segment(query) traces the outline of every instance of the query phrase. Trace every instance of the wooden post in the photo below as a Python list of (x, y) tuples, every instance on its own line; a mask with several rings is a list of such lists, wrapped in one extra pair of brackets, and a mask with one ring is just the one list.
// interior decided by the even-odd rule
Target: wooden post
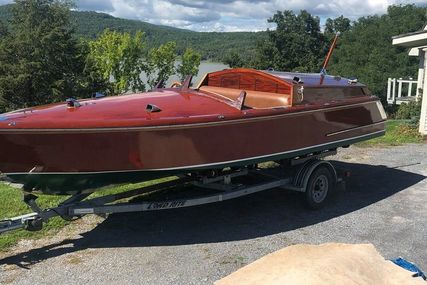
[(419, 63), (418, 76), (416, 94), (417, 97), (420, 97), (422, 94), (424, 78), (425, 69), (424, 71), (425, 65), (424, 66), (425, 58), (425, 52), (421, 49), (420, 48), (419, 53), (420, 60)]
[(392, 94), (393, 100), (395, 103), (396, 99), (396, 79), (395, 77), (392, 81), (393, 81), (392, 84), (393, 82)]
[(399, 99), (402, 95), (402, 78), (399, 78), (398, 83), (398, 92), (397, 96)]
[(393, 99), (392, 101), (391, 94), (391, 85), (392, 81), (391, 80), (393, 79), (389, 78), (388, 77), (387, 88), (387, 102), (389, 103), (393, 103), (394, 101)]

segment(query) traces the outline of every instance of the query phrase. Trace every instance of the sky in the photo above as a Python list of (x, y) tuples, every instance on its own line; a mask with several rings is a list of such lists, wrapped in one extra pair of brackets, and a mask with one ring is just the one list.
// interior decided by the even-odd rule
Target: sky
[[(302, 9), (308, 10), (312, 14), (320, 17), (322, 24), (329, 17), (333, 18), (342, 15), (354, 20), (362, 16), (385, 13), (388, 6), (394, 4), (403, 4), (414, 3), (421, 6), (427, 6), (427, 0), (223, 0), (211, 1), (189, 0), (74, 0), (78, 10), (87, 10), (107, 13), (119, 18), (135, 19), (155, 24), (165, 25), (198, 31), (257, 31), (275, 27), (267, 23), (267, 19), (273, 15), (277, 10), (292, 10), (296, 12)], [(0, 0), (0, 4), (12, 3), (12, 0)]]

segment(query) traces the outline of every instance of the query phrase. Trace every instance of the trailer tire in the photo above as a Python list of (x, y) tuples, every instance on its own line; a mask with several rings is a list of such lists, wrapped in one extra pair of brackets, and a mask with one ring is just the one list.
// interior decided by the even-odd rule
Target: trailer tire
[(334, 177), (328, 166), (320, 165), (312, 172), (308, 180), (305, 191), (305, 198), (306, 206), (311, 209), (316, 210), (322, 208), (325, 204), (327, 200), (329, 194), (332, 192), (334, 183)]

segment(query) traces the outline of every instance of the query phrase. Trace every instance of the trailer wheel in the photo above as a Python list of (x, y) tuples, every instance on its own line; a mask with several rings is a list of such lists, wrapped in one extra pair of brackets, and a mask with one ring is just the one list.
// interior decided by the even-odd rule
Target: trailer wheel
[(318, 166), (313, 172), (308, 180), (305, 193), (305, 197), (306, 205), (311, 209), (319, 209), (323, 207), (327, 199), (328, 195), (331, 191), (333, 187), (334, 182), (333, 175), (328, 167), (324, 166)]

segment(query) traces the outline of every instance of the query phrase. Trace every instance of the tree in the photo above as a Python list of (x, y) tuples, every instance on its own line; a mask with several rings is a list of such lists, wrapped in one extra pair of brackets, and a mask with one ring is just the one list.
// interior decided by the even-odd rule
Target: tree
[(288, 10), (283, 12), (279, 11), (271, 18), (267, 21), (276, 24), (276, 30), (268, 30), (268, 39), (263, 43), (259, 45), (257, 51), (258, 53), (255, 67), (260, 68), (270, 67), (278, 70), (319, 71), (320, 62), (323, 57), (324, 43), (324, 36), (320, 29), (320, 21), (318, 17), (315, 17), (303, 9), (299, 15), (295, 15), (292, 11)]
[[(152, 88), (159, 82), (166, 82), (170, 76), (178, 72), (181, 77), (191, 74), (193, 75), (197, 74), (201, 58), (200, 54), (191, 49), (187, 49), (182, 57), (182, 64), (175, 69), (175, 63), (177, 58), (175, 42), (169, 42), (147, 52), (147, 45), (142, 31), (137, 31), (133, 37), (130, 33), (122, 33), (115, 31), (111, 31), (107, 29), (102, 33), (98, 39), (89, 42), (89, 55), (87, 59), (85, 68), (86, 76), (90, 78), (92, 83), (97, 83), (98, 86), (102, 85), (102, 79), (111, 83), (104, 86), (106, 93), (113, 94), (118, 94), (126, 92), (130, 90), (134, 91), (145, 91), (146, 85)], [(143, 82), (143, 74), (146, 74), (147, 82)]]
[(134, 91), (145, 91), (145, 84), (141, 78), (141, 73), (147, 70), (147, 67), (144, 53), (145, 49), (144, 33), (138, 30), (133, 37), (130, 33), (121, 33), (107, 29), (96, 40), (89, 42), (89, 54), (87, 63), (97, 68), (101, 72), (103, 79), (111, 82), (111, 94), (120, 94), (130, 90)]
[(70, 27), (69, 14), (70, 5), (67, 1), (53, 0), (16, 0), (13, 9), (13, 16), (11, 20), (11, 33), (5, 35), (0, 44), (0, 89), (1, 107), (2, 111), (18, 108), (64, 100), (68, 97), (76, 95), (76, 76), (79, 72), (79, 63), (77, 42), (72, 35), (73, 31)]
[(76, 81), (77, 85), (80, 90), (79, 93), (82, 94), (89, 94), (93, 96), (95, 93), (100, 92), (106, 94), (114, 94), (113, 86), (109, 80), (103, 76), (102, 71), (98, 67), (96, 63), (90, 55), (90, 51), (89, 42), (81, 39), (79, 46), (79, 58), (78, 63), (80, 64), (79, 69), (81, 72), (78, 76)]
[(371, 88), (372, 93), (385, 99), (387, 77), (393, 77), (391, 78), (406, 76), (415, 77), (417, 70), (418, 60), (407, 55), (407, 48), (392, 46), (392, 36), (416, 31), (421, 29), (427, 20), (426, 12), (426, 8), (413, 5), (396, 5), (388, 7), (387, 14), (363, 17), (357, 20), (349, 31), (345, 32), (339, 41), (340, 45), (333, 55), (329, 69), (330, 73), (337, 74), (348, 77), (354, 76)]
[(7, 36), (8, 34), (8, 29), (6, 25), (5, 25), (3, 21), (0, 20), (0, 40)]
[(329, 17), (326, 21), (324, 33), (325, 38), (325, 42), (322, 54), (327, 54), (334, 40), (335, 36), (339, 33), (340, 33), (340, 35), (337, 42), (336, 43), (335, 50), (338, 50), (340, 47), (342, 42), (343, 34), (350, 31), (352, 27), (351, 25), (351, 21), (347, 18), (341, 15), (340, 17), (334, 19), (330, 18)]
[(201, 54), (195, 51), (191, 48), (187, 48), (184, 53), (181, 57), (181, 64), (177, 67), (177, 72), (182, 82), (188, 75), (196, 76), (198, 73), (201, 60)]
[(146, 72), (148, 79), (148, 84), (152, 89), (155, 85), (160, 82), (166, 82), (169, 77), (175, 73), (175, 67), (174, 65), (177, 57), (176, 52), (176, 42), (168, 42), (168, 43), (161, 45), (157, 48), (151, 49), (148, 59), (148, 69), (147, 67)]
[(246, 66), (245, 65), (243, 59), (241, 58), (239, 54), (236, 50), (233, 50), (227, 54), (223, 60), (224, 63), (228, 65), (232, 68), (237, 68)]
[(325, 29), (325, 34), (330, 34), (334, 35), (339, 32), (342, 33), (349, 31), (351, 28), (351, 21), (347, 18), (345, 18), (342, 14), (340, 17), (333, 19), (329, 18), (326, 20)]
[(257, 42), (257, 53), (255, 58), (251, 64), (254, 68), (259, 69), (264, 69), (277, 68), (275, 60), (280, 56), (277, 48), (273, 42), (268, 39), (260, 41)]

